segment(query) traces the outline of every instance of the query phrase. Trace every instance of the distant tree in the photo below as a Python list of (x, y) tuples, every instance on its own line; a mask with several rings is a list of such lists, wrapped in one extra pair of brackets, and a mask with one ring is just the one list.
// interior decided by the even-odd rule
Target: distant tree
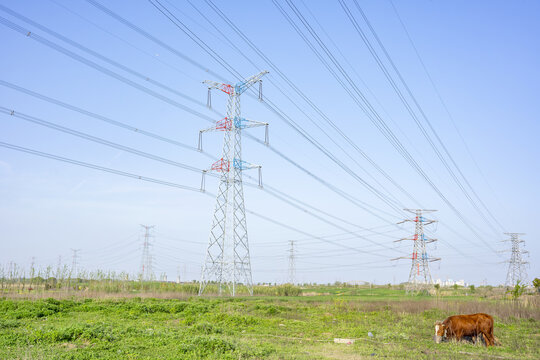
[(458, 289), (458, 285), (456, 284), (453, 285), (454, 290), (457, 290)]
[(532, 283), (535, 288), (536, 288), (539, 293), (540, 291), (540, 278), (535, 278)]
[(521, 285), (521, 281), (517, 281), (517, 282), (513, 289), (508, 290), (507, 293), (508, 293), (512, 296), (513, 300), (517, 300), (525, 291), (526, 290), (526, 286), (525, 285)]
[(471, 284), (469, 287), (469, 288), (472, 294), (473, 293), (475, 292), (475, 285)]
[(440, 289), (440, 283), (439, 285), (438, 283), (434, 285), (434, 287), (438, 292)]

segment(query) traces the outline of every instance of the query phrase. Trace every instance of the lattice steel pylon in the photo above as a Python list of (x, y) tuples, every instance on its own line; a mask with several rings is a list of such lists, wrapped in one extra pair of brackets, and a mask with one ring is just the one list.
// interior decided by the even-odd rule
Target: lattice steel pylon
[(522, 285), (526, 283), (527, 279), (527, 274), (524, 265), (529, 263), (523, 260), (523, 255), (529, 252), (525, 250), (519, 245), (524, 243), (526, 241), (519, 239), (519, 235), (526, 235), (522, 233), (504, 233), (510, 236), (510, 239), (503, 241), (506, 242), (511, 242), (511, 255), (510, 260), (506, 261), (509, 263), (506, 281), (505, 284), (506, 287), (511, 287), (517, 284), (519, 280)]
[(145, 233), (144, 236), (143, 247), (143, 251), (141, 259), (140, 277), (141, 281), (151, 281), (155, 279), (155, 276), (153, 270), (152, 260), (152, 256), (150, 252), (150, 240), (152, 236), (151, 231), (155, 226), (140, 225), (144, 228)]
[(78, 257), (77, 253), (82, 249), (73, 249), (73, 248), (71, 249), (72, 253), (72, 265), (70, 273), (70, 277), (77, 277), (77, 269), (78, 271), (77, 264)]
[(289, 250), (289, 254), (288, 277), (288, 281), (289, 283), (294, 285), (296, 281), (296, 277), (295, 256), (295, 252), (294, 245), (295, 241), (290, 239), (289, 243), (290, 247)]
[(429, 213), (437, 210), (411, 209), (403, 209), (416, 215), (414, 219), (407, 219), (399, 223), (410, 222), (415, 222), (415, 233), (412, 238), (405, 238), (394, 241), (412, 240), (414, 245), (411, 256), (405, 256), (392, 259), (392, 260), (403, 259), (411, 259), (412, 261), (409, 277), (406, 287), (406, 292), (408, 293), (420, 291), (429, 289), (432, 283), (433, 283), (429, 269), (429, 262), (438, 261), (442, 259), (427, 256), (426, 244), (438, 241), (435, 239), (426, 237), (424, 233), (424, 226), (437, 222), (434, 220), (428, 219), (423, 216), (424, 213)]
[[(261, 166), (250, 164), (242, 160), (241, 147), (241, 134), (243, 129), (260, 126), (266, 126), (265, 142), (268, 142), (267, 132), (268, 124), (245, 119), (241, 117), (240, 95), (257, 82), (261, 83), (261, 79), (268, 71), (263, 71), (234, 85), (206, 81), (202, 82), (208, 85), (208, 104), (210, 108), (210, 91), (217, 88), (229, 95), (227, 107), (227, 116), (210, 128), (200, 131), (199, 138), (199, 149), (202, 150), (202, 133), (210, 131), (224, 131), (224, 139), (222, 157), (211, 166), (210, 170), (221, 173), (216, 202), (205, 261), (203, 265), (199, 290), (199, 295), (203, 294), (209, 283), (213, 282), (217, 284), (220, 296), (226, 287), (231, 296), (235, 296), (239, 285), (245, 286), (251, 296), (253, 292), (251, 268), (242, 179), (242, 170), (257, 168), (259, 172), (259, 186), (262, 186), (261, 177)], [(259, 100), (263, 96), (259, 87)]]

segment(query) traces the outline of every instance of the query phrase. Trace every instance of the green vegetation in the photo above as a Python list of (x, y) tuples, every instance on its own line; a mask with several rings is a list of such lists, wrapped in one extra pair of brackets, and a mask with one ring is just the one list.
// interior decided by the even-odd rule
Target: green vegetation
[(521, 284), (520, 280), (519, 282), (518, 280), (517, 282), (513, 288), (507, 291), (512, 297), (515, 301), (516, 300), (525, 293), (526, 289), (526, 286)]
[(536, 288), (539, 293), (540, 291), (540, 278), (535, 278), (532, 283), (535, 288)]
[[(505, 299), (504, 290), (477, 288), (474, 295), (456, 294), (454, 289), (440, 289), (439, 296), (405, 296), (402, 289), (387, 286), (371, 287), (315, 286), (301, 289), (304, 296), (261, 296), (232, 298), (220, 297), (169, 299), (146, 298), (125, 294), (113, 299), (97, 299), (68, 295), (60, 299), (47, 298), (31, 300), (5, 297), (0, 300), (0, 359), (359, 359), (367, 357), (408, 358), (412, 359), (433, 358), (503, 358), (540, 359), (540, 295), (523, 295), (516, 302)], [(433, 343), (434, 322), (456, 313), (471, 313), (481, 311), (489, 313), (495, 317), (495, 333), (503, 346), (487, 348), (466, 343), (447, 343), (437, 344)], [(299, 294), (300, 289), (289, 284), (275, 287), (266, 287), (268, 291), (285, 295)], [(356, 339), (352, 345), (333, 343), (334, 338)]]

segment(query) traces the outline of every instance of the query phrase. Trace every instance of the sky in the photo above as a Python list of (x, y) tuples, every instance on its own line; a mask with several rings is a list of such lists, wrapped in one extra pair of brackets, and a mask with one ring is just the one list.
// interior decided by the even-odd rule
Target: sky
[[(206, 80), (233, 83), (268, 69), (263, 79), (263, 102), (257, 101), (256, 88), (241, 96), (242, 117), (269, 124), (269, 145), (264, 147), (264, 128), (243, 129), (242, 159), (262, 166), (263, 189), (256, 188), (257, 170), (244, 171), (244, 188), (253, 282), (288, 282), (291, 241), (294, 245), (295, 282), (367, 281), (382, 284), (408, 281), (414, 241), (402, 240), (414, 235), (414, 224), (405, 209), (435, 209), (425, 216), (438, 221), (426, 227), (426, 235), (438, 241), (426, 245), (430, 264), (433, 279), (464, 279), (468, 284), (504, 284), (510, 255), (506, 232), (521, 232), (529, 281), (539, 275), (540, 231), (537, 224), (540, 174), (539, 111), (540, 4), (535, 1), (305, 1), (301, 0), (227, 1), (152, 1), (56, 0), (0, 1), (2, 52), (0, 59), (0, 215), (2, 227), (0, 261), (5, 270), (13, 262), (22, 267), (71, 266), (75, 248), (79, 269), (139, 272), (145, 235), (141, 225), (154, 225), (150, 250), (156, 275), (165, 274), (169, 280), (198, 280), (204, 262), (218, 183), (217, 177), (206, 176), (205, 192), (200, 192), (201, 172), (222, 156), (223, 132), (203, 133), (203, 152), (196, 151), (200, 131), (225, 116), (227, 95), (213, 90), (212, 109), (208, 109)], [(188, 190), (106, 172), (13, 149), (5, 144), (192, 188)], [(236, 26), (237, 32), (214, 9), (218, 10)], [(157, 9), (168, 9), (172, 21)], [(202, 171), (189, 171), (178, 162)], [(124, 147), (108, 147), (104, 140)]]

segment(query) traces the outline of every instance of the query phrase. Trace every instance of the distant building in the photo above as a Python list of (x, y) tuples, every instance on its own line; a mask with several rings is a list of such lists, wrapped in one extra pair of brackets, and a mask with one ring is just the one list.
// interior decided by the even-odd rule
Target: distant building
[(467, 284), (464, 279), (455, 281), (452, 279), (448, 279), (444, 281), (441, 279), (436, 279), (435, 282), (435, 284), (439, 284), (439, 285), (444, 287), (448, 287), (456, 285), (465, 287)]

